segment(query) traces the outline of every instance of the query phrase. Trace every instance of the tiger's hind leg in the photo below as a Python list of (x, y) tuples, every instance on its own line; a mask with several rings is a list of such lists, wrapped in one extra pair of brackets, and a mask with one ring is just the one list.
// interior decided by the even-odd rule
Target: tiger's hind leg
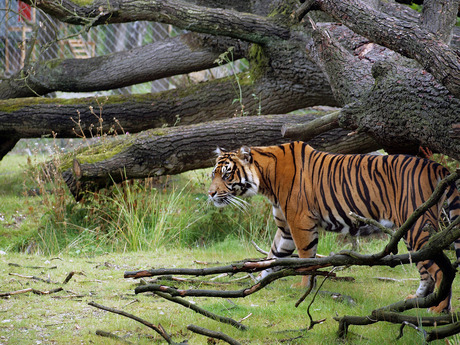
[[(441, 282), (442, 278), (442, 272), (438, 266), (431, 260), (426, 260), (428, 261), (418, 262), (417, 265), (420, 275), (420, 283), (418, 288), (415, 294), (407, 296), (406, 299), (417, 298), (421, 298), (425, 297), (434, 292), (435, 288), (438, 288)], [(436, 313), (451, 312), (451, 291), (445, 300), (441, 301), (437, 306), (430, 307), (429, 310)]]
[[(442, 277), (443, 279), (443, 274), (441, 270), (438, 265), (431, 260), (422, 262), (424, 267), (428, 272), (433, 281), (433, 284), (437, 290), (441, 283)], [(436, 306), (430, 307), (429, 310), (436, 313), (449, 312), (451, 311), (451, 298), (452, 292), (450, 291), (447, 297)]]
[(457, 260), (456, 264), (457, 262), (457, 267), (460, 267), (460, 239), (456, 239), (458, 240), (455, 240), (454, 245)]
[[(417, 267), (420, 275), (420, 283), (415, 295), (411, 295), (407, 298), (422, 298), (427, 296), (435, 290), (439, 288), (443, 277), (443, 273), (437, 264), (432, 260), (426, 260), (417, 263)], [(428, 241), (430, 233), (434, 229), (438, 229), (433, 224), (422, 217), (418, 221), (412, 230), (409, 231), (405, 239), (406, 244), (409, 251), (419, 251)], [(440, 313), (445, 312), (450, 312), (451, 308), (451, 292), (449, 292), (448, 296), (436, 306), (433, 306), (428, 309), (432, 312)], [(421, 229), (417, 231), (414, 229)]]
[(412, 298), (425, 297), (427, 296), (434, 291), (435, 286), (435, 282), (428, 271), (425, 268), (422, 262), (418, 262), (417, 264), (417, 268), (420, 274), (420, 282), (415, 294), (411, 295), (408, 296), (407, 299)]
[[(276, 258), (281, 258), (290, 256), (296, 248), (295, 244), (292, 238), (290, 228), (286, 220), (282, 211), (279, 206), (273, 205), (273, 216), (276, 224), (278, 228), (271, 246), (271, 248), (268, 254), (267, 259)], [(268, 269), (261, 272), (257, 278), (258, 280), (262, 279), (275, 270), (272, 269)]]

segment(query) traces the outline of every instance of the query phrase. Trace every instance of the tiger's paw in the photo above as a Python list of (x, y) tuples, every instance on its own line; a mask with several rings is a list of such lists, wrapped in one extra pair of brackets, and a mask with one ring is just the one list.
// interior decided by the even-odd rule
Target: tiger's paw
[(437, 305), (439, 306), (435, 306), (428, 308), (428, 312), (433, 313), (441, 314), (442, 313), (449, 313), (452, 311), (448, 308), (447, 308)]
[(303, 289), (308, 288), (312, 283), (314, 288), (316, 284), (316, 279), (311, 276), (303, 276), (301, 281), (297, 283), (292, 284), (291, 287), (294, 288), (299, 288)]
[(431, 307), (427, 310), (431, 313), (450, 313), (452, 310), (450, 303), (446, 299), (439, 304), (439, 305)]
[[(428, 308), (428, 312), (433, 313), (438, 313), (436, 314), (445, 313), (449, 313), (451, 312), (451, 308), (448, 302), (444, 301), (442, 301), (439, 305)], [(412, 298), (417, 298), (422, 297), (415, 294), (411, 294), (406, 297), (405, 300), (414, 299)]]

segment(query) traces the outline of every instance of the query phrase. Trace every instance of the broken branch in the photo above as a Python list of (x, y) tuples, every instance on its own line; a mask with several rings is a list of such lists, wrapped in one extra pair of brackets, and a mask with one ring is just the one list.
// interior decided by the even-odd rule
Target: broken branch
[(312, 121), (308, 123), (298, 124), (284, 124), (281, 129), (281, 133), (284, 138), (288, 138), (293, 140), (308, 141), (323, 133), (327, 132), (331, 130), (339, 127), (338, 119), (341, 111), (336, 111), (329, 114), (323, 116)]
[(105, 306), (99, 304), (94, 302), (89, 302), (88, 305), (116, 314), (127, 317), (136, 321), (152, 329), (165, 339), (168, 344), (177, 344), (172, 341), (170, 336), (160, 324), (157, 326), (147, 321), (132, 314), (119, 310)]

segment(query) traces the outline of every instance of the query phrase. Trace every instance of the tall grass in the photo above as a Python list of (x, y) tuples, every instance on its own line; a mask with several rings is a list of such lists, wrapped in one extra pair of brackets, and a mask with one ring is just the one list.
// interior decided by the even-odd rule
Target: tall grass
[(54, 157), (53, 164), (29, 164), (29, 175), (39, 191), (40, 203), (44, 212), (39, 221), (39, 228), (35, 239), (37, 250), (46, 254), (65, 252), (73, 254), (95, 254), (108, 251), (137, 251), (154, 250), (160, 247), (204, 247), (229, 238), (236, 238), (243, 241), (252, 240), (267, 246), (276, 228), (271, 219), (271, 208), (266, 200), (260, 197), (253, 198), (253, 205), (242, 211), (232, 208), (218, 209), (208, 203), (206, 193), (209, 174), (208, 170), (191, 172), (173, 177), (162, 177), (152, 182), (152, 179), (125, 182), (99, 192), (87, 195), (83, 201), (77, 203), (70, 194), (58, 171), (59, 159)]

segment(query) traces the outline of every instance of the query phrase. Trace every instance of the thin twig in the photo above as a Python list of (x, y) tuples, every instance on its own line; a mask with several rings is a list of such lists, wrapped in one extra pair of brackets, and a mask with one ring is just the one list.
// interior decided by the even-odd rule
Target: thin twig
[(21, 278), (36, 280), (49, 284), (53, 283), (54, 284), (58, 284), (54, 282), (52, 282), (50, 278), (46, 279), (41, 278), (36, 276), (26, 276), (22, 274), (16, 273), (7, 273), (11, 276), (13, 276)]
[(52, 266), (48, 267), (42, 266), (25, 266), (15, 263), (8, 263), (8, 266), (17, 267), (25, 268), (30, 269), (57, 269), (57, 266)]
[(427, 338), (427, 334), (426, 330), (415, 325), (409, 322), (405, 321), (404, 320), (401, 324), (400, 328), (400, 332), (397, 338), (396, 338), (397, 340), (401, 338), (403, 335), (403, 330), (406, 325), (409, 326), (422, 334), (425, 340)]
[(363, 217), (353, 212), (350, 212), (349, 215), (354, 218), (360, 222), (370, 225), (371, 225), (377, 228), (382, 232), (388, 234), (389, 236), (393, 236), (394, 235), (394, 231), (389, 228), (386, 227), (379, 222), (373, 219)]
[(315, 284), (314, 283), (315, 277), (313, 276), (311, 277), (310, 278), (310, 282), (308, 287), (306, 291), (300, 298), (296, 303), (295, 305), (296, 309), (305, 299), (311, 292), (313, 289)]
[(222, 340), (232, 345), (241, 345), (239, 342), (225, 334), (221, 332), (218, 332), (207, 329), (191, 324), (187, 326), (187, 329), (195, 333)]
[(231, 282), (218, 282), (199, 280), (180, 277), (176, 277), (168, 275), (166, 276), (160, 276), (157, 278), (151, 281), (150, 283), (154, 283), (158, 281), (174, 281), (184, 283), (192, 283), (202, 285), (211, 285), (216, 286), (229, 285), (233, 283)]
[(169, 344), (177, 344), (172, 341), (170, 336), (164, 329), (160, 324), (157, 326), (143, 319), (129, 313), (119, 310), (101, 305), (97, 303), (93, 302), (89, 302), (88, 305), (107, 311), (113, 313), (127, 317), (136, 321), (152, 329), (165, 339), (165, 341)]
[(59, 287), (48, 291), (42, 291), (34, 289), (32, 289), (32, 291), (34, 294), (43, 295), (47, 295), (62, 291), (63, 291), (63, 288)]
[(51, 278), (45, 279), (35, 276), (28, 276), (15, 273), (9, 273), (9, 275), (18, 277), (28, 279), (30, 279), (43, 282), (50, 284), (52, 283), (54, 284), (58, 284), (55, 282), (53, 282), (49, 279)]
[(317, 321), (314, 321), (310, 313), (310, 309), (314, 302), (316, 297), (321, 289), (323, 285), (328, 278), (329, 276), (334, 274), (333, 271), (335, 270), (335, 266), (323, 280), (313, 296), (312, 300), (308, 306), (307, 311), (307, 313), (310, 319), (310, 325), (308, 329), (310, 330), (311, 329), (317, 324), (323, 323), (326, 319), (322, 319)]
[(0, 293), (0, 297), (8, 297), (14, 295), (25, 293), (32, 292), (35, 294), (42, 295), (47, 295), (62, 291), (63, 290), (62, 288), (58, 288), (47, 291), (42, 291), (32, 288), (28, 288), (26, 289), (19, 290), (8, 292)]
[(6, 292), (0, 293), (0, 297), (7, 297), (18, 294), (27, 293), (32, 291), (33, 290), (32, 288), (29, 288), (25, 289), (19, 290), (8, 292)]

